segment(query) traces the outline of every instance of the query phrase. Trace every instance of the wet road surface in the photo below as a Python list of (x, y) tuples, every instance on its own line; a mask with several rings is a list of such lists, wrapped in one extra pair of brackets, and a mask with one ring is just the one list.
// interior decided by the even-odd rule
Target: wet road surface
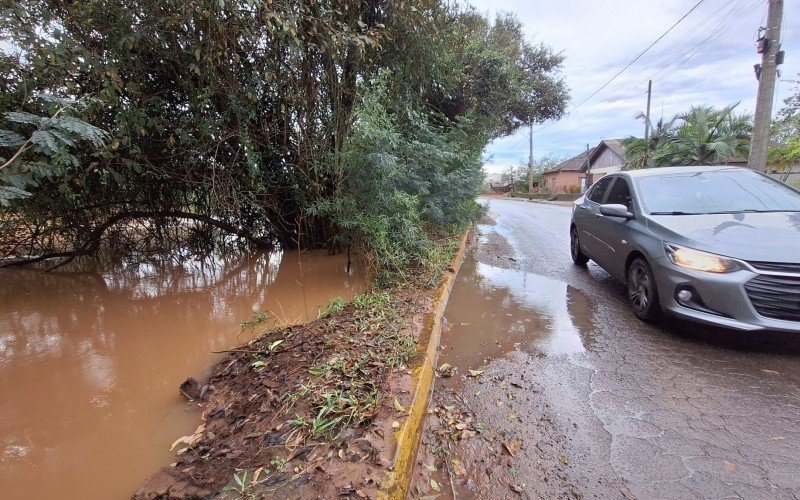
[(655, 327), (641, 322), (628, 310), (623, 287), (592, 262), (585, 270), (572, 265), (569, 255), (568, 231), (570, 208), (492, 198), (486, 223), (479, 226), (445, 312), (450, 329), (444, 333), (439, 361), (453, 366), (453, 376), (438, 378), (411, 495), (434, 494), (437, 485), (446, 496), (485, 498), (800, 498), (800, 338), (787, 334), (742, 334), (672, 320)]

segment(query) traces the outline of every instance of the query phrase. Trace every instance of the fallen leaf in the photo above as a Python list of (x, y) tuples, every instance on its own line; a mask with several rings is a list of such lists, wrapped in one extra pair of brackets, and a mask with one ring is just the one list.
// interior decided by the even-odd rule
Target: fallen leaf
[(565, 455), (561, 455), (559, 458), (559, 459), (564, 465), (568, 465), (569, 461), (568, 457)]
[(394, 401), (394, 406), (397, 411), (401, 413), (406, 413), (406, 409), (401, 405), (397, 398), (395, 398)]
[(728, 472), (730, 473), (734, 472), (735, 468), (735, 465), (731, 462), (726, 460), (724, 463)]
[(339, 449), (338, 451), (338, 455), (340, 459), (344, 459), (345, 457), (345, 453), (344, 449)]
[(261, 473), (264, 469), (264, 467), (260, 467), (254, 471), (253, 476), (252, 482), (255, 483), (259, 482), (258, 481), (258, 479)]
[(170, 450), (171, 452), (179, 444), (184, 443), (190, 447), (200, 440), (205, 430), (205, 424), (200, 424), (193, 435), (189, 436), (184, 436), (179, 438), (171, 445)]
[(513, 457), (515, 457), (519, 450), (521, 443), (517, 438), (509, 442), (503, 442), (502, 444), (507, 453)]
[(456, 459), (452, 459), (452, 465), (454, 474), (458, 477), (462, 477), (466, 475), (467, 472), (466, 469), (460, 460)]
[(426, 469), (430, 472), (436, 472), (437, 470), (437, 468), (435, 466), (427, 464), (423, 464)]
[(461, 439), (468, 439), (473, 437), (477, 435), (477, 432), (472, 430), (466, 429), (461, 432)]
[(515, 485), (511, 485), (511, 489), (516, 492), (519, 493), (523, 493), (525, 484), (513, 484)]
[(482, 370), (477, 370), (469, 369), (469, 376), (475, 378), (479, 377), (484, 371)]
[(441, 492), (441, 486), (438, 482), (433, 479), (430, 479), (430, 485), (435, 491), (440, 492)]
[(786, 438), (783, 436), (779, 436), (775, 435), (777, 436), (772, 436), (768, 439), (776, 441), (777, 440), (782, 440)]

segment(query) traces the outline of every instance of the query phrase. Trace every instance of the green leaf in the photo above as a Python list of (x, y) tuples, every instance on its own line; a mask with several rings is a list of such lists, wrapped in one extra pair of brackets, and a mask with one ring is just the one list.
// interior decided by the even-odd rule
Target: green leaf
[(35, 125), (39, 126), (49, 119), (30, 113), (24, 112), (9, 112), (5, 115), (7, 120), (15, 123)]
[(20, 146), (25, 143), (25, 138), (19, 134), (8, 130), (0, 129), (0, 147), (15, 147)]
[(433, 479), (430, 479), (430, 485), (432, 489), (433, 489), (437, 492), (441, 492), (441, 486), (438, 482)]

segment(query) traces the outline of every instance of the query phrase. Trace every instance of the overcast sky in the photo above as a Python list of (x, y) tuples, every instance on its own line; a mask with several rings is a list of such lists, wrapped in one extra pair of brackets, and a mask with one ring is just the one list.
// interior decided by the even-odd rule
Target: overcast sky
[[(558, 121), (548, 122), (534, 127), (534, 158), (545, 155), (572, 156), (604, 139), (643, 135), (644, 124), (634, 118), (646, 108), (647, 80), (653, 79), (652, 121), (662, 116), (670, 117), (696, 104), (723, 106), (741, 101), (738, 111), (754, 112), (757, 87), (752, 65), (761, 61), (753, 45), (755, 31), (766, 22), (767, 0), (706, 0), (638, 61), (598, 94), (583, 104), (579, 104), (633, 59), (695, 5), (700, 0), (561, 0), (553, 2), (522, 0), (471, 0), (471, 5), (493, 17), (497, 12), (513, 12), (522, 20), (531, 41), (545, 43), (565, 57), (562, 72), (571, 95), (567, 116)], [(785, 0), (782, 47), (786, 52), (785, 63), (781, 66), (774, 112), (790, 93), (800, 70), (800, 0)], [(528, 133), (526, 129), (492, 143), (487, 147), (485, 170), (490, 173), (500, 172), (508, 165), (528, 162)]]

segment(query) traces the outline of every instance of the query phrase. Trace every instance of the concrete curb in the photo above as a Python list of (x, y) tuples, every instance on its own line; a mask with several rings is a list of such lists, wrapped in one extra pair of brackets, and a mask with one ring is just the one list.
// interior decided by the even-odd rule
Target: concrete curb
[(407, 418), (402, 421), (399, 429), (394, 432), (395, 443), (392, 464), (382, 480), (377, 499), (405, 499), (409, 490), (424, 422), (432, 393), (441, 335), (441, 326), (449, 295), (464, 257), (467, 241), (470, 231), (466, 231), (461, 237), (458, 248), (435, 295), (433, 309), (426, 319), (425, 338), (420, 338), (420, 347), (410, 368), (413, 381), (413, 399), (408, 411)]

